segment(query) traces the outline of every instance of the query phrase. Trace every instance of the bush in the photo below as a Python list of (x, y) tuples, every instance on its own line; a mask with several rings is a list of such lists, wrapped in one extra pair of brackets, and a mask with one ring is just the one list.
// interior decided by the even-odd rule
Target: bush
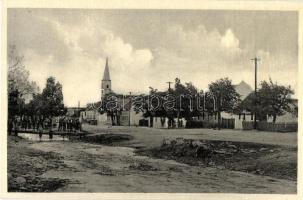
[(202, 121), (187, 121), (186, 124), (186, 128), (204, 128), (203, 123)]
[(149, 125), (148, 120), (142, 119), (141, 119), (139, 121), (139, 126), (143, 126), (148, 127), (148, 123)]

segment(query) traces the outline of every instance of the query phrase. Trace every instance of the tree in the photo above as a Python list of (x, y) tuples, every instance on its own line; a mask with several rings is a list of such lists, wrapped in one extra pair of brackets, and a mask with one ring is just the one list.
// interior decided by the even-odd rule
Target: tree
[(198, 90), (191, 82), (187, 83), (185, 83), (185, 85), (182, 84), (179, 78), (175, 78), (175, 87), (173, 91), (173, 95), (174, 94), (176, 98), (177, 115), (178, 121), (180, 117), (184, 117), (188, 120), (189, 119), (195, 115), (199, 115), (199, 112), (197, 112), (197, 97), (199, 94)]
[(25, 67), (23, 63), (23, 56), (21, 56), (17, 50), (16, 46), (12, 45), (8, 47), (8, 108), (9, 118), (13, 117), (16, 115), (20, 115), (22, 114), (24, 110), (23, 110), (25, 102), (24, 101), (24, 96), (28, 94), (34, 94), (36, 93), (40, 90), (35, 82), (30, 82), (29, 79), (29, 72)]
[(55, 82), (55, 78), (53, 77), (49, 77), (46, 82), (46, 86), (43, 90), (41, 96), (39, 95), (36, 96), (36, 108), (44, 117), (49, 118), (51, 126), (52, 126), (52, 119), (54, 116), (58, 116), (64, 114), (65, 110), (63, 100), (62, 86), (59, 82)]
[(240, 104), (239, 108), (237, 111), (239, 114), (243, 112), (243, 111), (247, 111), (252, 113), (256, 113), (257, 119), (260, 120), (266, 120), (267, 111), (261, 106), (260, 101), (260, 96), (257, 90), (257, 95), (256, 97), (255, 92), (251, 92)]
[(11, 119), (15, 116), (17, 115), (21, 115), (22, 111), (22, 110), (24, 107), (24, 100), (21, 98), (18, 90), (13, 90), (9, 92), (8, 97), (8, 118)]
[(8, 91), (11, 92), (17, 91), (19, 92), (19, 96), (21, 97), (26, 94), (32, 93), (36, 93), (40, 90), (39, 89), (36, 83), (34, 82), (29, 81), (29, 72), (25, 67), (23, 63), (23, 56), (21, 56), (17, 50), (16, 46), (9, 46), (8, 55)]
[(263, 81), (261, 83), (261, 87), (257, 93), (260, 106), (262, 111), (267, 114), (273, 116), (273, 120), (274, 124), (276, 121), (276, 117), (285, 114), (285, 112), (291, 112), (290, 104), (292, 103), (291, 95), (295, 93), (294, 92), (289, 85), (288, 87), (281, 85), (276, 84), (278, 83), (273, 83), (273, 80), (272, 82), (271, 78), (269, 82)]
[(221, 116), (221, 112), (225, 111), (226, 112), (231, 113), (236, 110), (239, 105), (240, 101), (240, 96), (236, 91), (230, 79), (226, 78), (222, 78), (218, 80), (209, 84), (209, 91), (213, 96), (215, 99), (216, 107), (215, 105), (218, 116), (218, 124), (220, 130)]
[(150, 90), (149, 94), (150, 95), (145, 97), (145, 103), (143, 106), (143, 107), (145, 110), (144, 116), (150, 118), (150, 127), (153, 127), (154, 117), (160, 117), (162, 122), (164, 123), (166, 116), (171, 122), (171, 113), (167, 112), (163, 104), (163, 99), (167, 96), (168, 92), (168, 91), (161, 92), (156, 89), (154, 89), (150, 87), (151, 90)]
[[(174, 118), (178, 118), (178, 123), (180, 118), (184, 118), (190, 120), (193, 116), (197, 116), (201, 115), (197, 105), (198, 104), (197, 100), (199, 95), (201, 96), (201, 92), (198, 92), (198, 89), (190, 82), (182, 84), (180, 79), (176, 77), (175, 81), (174, 88), (161, 92), (151, 87), (150, 88), (149, 98), (146, 99), (145, 110), (144, 117), (150, 117), (151, 124), (154, 117), (160, 117), (162, 122), (166, 118), (168, 118), (168, 124), (173, 125), (174, 121)], [(158, 104), (159, 102), (160, 106), (153, 106)]]

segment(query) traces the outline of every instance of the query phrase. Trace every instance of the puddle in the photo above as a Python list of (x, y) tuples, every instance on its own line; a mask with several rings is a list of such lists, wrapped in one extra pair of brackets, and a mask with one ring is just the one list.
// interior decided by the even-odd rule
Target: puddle
[(61, 136), (57, 135), (53, 135), (53, 138), (51, 139), (49, 139), (49, 135), (47, 134), (43, 134), (41, 139), (40, 139), (38, 134), (22, 133), (23, 134), (19, 134), (19, 136), (25, 139), (33, 141), (68, 141), (68, 138), (66, 137)]

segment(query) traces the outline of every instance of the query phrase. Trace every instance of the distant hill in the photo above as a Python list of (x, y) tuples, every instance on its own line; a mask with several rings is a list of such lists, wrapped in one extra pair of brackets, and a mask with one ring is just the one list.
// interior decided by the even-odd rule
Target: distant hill
[(242, 80), (239, 84), (235, 85), (234, 84), (235, 89), (240, 95), (241, 100), (244, 100), (252, 91), (253, 93), (253, 90), (251, 86), (245, 82), (243, 81)]

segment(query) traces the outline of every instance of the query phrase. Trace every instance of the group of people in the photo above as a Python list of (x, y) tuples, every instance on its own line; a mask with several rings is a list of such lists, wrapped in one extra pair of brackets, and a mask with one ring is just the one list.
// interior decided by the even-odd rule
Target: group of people
[(50, 130), (51, 133), (54, 130), (66, 132), (66, 131), (71, 132), (81, 131), (81, 124), (79, 119), (77, 118), (65, 117), (66, 116), (60, 117), (59, 116), (59, 120), (55, 120), (55, 119), (52, 120), (48, 118), (43, 118), (40, 116), (36, 116), (32, 117), (28, 116), (15, 116), (13, 117), (9, 117), (8, 120), (8, 133), (9, 135), (13, 134), (18, 135), (18, 132), (22, 130), (24, 131), (28, 130), (37, 131), (42, 133), (44, 129), (45, 130)]
[(15, 116), (9, 118), (8, 121), (9, 127), (10, 125), (13, 129), (28, 130), (34, 130), (45, 129), (49, 129), (51, 126), (52, 121), (48, 118), (44, 118), (40, 116), (31, 116), (33, 117), (27, 116)]
[(17, 137), (18, 134), (18, 131), (19, 127), (18, 123), (15, 119), (11, 118), (9, 118), (8, 121), (8, 134), (11, 135), (14, 131), (14, 133)]
[(81, 124), (79, 119), (77, 118), (72, 118), (60, 117), (59, 120), (58, 131), (68, 131), (70, 132), (81, 131)]

